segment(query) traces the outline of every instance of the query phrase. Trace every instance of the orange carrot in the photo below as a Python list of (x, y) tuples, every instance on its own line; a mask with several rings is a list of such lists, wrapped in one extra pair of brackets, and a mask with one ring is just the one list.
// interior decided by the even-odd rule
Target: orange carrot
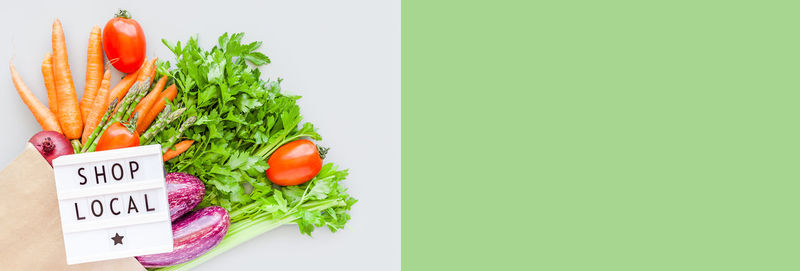
[[(174, 83), (158, 96), (158, 99), (154, 103), (142, 122), (141, 125), (145, 131), (155, 119), (161, 111), (165, 108), (167, 99), (171, 101), (177, 96), (177, 89)], [(137, 122), (137, 131), (139, 128), (139, 122)]]
[(60, 21), (56, 19), (53, 24), (52, 42), (55, 85), (56, 86), (58, 103), (58, 119), (67, 139), (76, 139), (81, 137), (83, 127), (83, 123), (80, 109), (69, 66), (64, 34)]
[(135, 80), (138, 76), (138, 70), (137, 72), (125, 75), (114, 87), (115, 88), (111, 89), (108, 97), (107, 102), (109, 102), (116, 99), (120, 102), (130, 88), (136, 81)]
[(88, 45), (86, 75), (84, 92), (80, 103), (80, 107), (84, 123), (86, 122), (86, 118), (94, 105), (94, 100), (104, 75), (103, 68), (103, 54), (101, 40), (101, 30), (99, 26), (94, 26), (90, 34)]
[(136, 129), (139, 134), (143, 134), (148, 127), (144, 126), (144, 117), (149, 111), (155, 102), (158, 97), (160, 96), (168, 78), (166, 76), (162, 76), (148, 95), (145, 96), (135, 107), (133, 115), (138, 113), (140, 117), (137, 119), (137, 123)]
[[(151, 83), (152, 81), (152, 77), (150, 77), (151, 71), (153, 69), (156, 58), (144, 62), (138, 73), (138, 76), (135, 81), (135, 83), (145, 83), (143, 82)], [(118, 110), (121, 105), (119, 103), (115, 109), (115, 113), (117, 109)]]
[(13, 81), (18, 93), (24, 102), (33, 114), (37, 121), (45, 131), (55, 131), (60, 133), (62, 132), (56, 115), (48, 108), (37, 99), (21, 78), (12, 62), (9, 62), (9, 67)]
[(156, 58), (151, 59), (147, 61), (146, 60), (139, 72), (139, 77), (136, 78), (136, 83), (151, 83), (153, 82), (153, 78), (150, 74), (154, 71), (155, 66)]
[(153, 60), (153, 64), (149, 74), (147, 75), (150, 80), (151, 83), (154, 79), (155, 81), (155, 75), (156, 77), (158, 67), (156, 61), (157, 63), (158, 58), (157, 57)]
[(184, 140), (174, 145), (175, 149), (175, 150), (170, 149), (165, 152), (162, 157), (164, 162), (176, 157), (187, 150), (195, 141), (193, 140)]
[(109, 103), (115, 99), (121, 102), (123, 98), (134, 83), (136, 83), (136, 78), (137, 80), (139, 74), (144, 67), (144, 63), (143, 66), (139, 68), (136, 72), (125, 75), (118, 84), (114, 86), (114, 88), (110, 90), (110, 92), (107, 103)]
[(86, 120), (86, 124), (83, 132), (82, 139), (83, 144), (87, 144), (88, 137), (92, 134), (99, 124), (99, 123), (106, 111), (109, 103), (108, 104), (107, 98), (109, 94), (110, 82), (111, 74), (109, 70), (105, 70), (100, 86), (91, 108), (87, 116)]
[(42, 62), (41, 68), (48, 96), (48, 105), (51, 111), (56, 115), (58, 111), (58, 105), (57, 94), (55, 86), (53, 69), (52, 60), (52, 54), (48, 53)]
[(151, 83), (153, 79), (155, 68), (155, 62), (157, 58), (155, 58), (145, 62), (144, 66), (142, 67), (136, 82), (146, 82)]

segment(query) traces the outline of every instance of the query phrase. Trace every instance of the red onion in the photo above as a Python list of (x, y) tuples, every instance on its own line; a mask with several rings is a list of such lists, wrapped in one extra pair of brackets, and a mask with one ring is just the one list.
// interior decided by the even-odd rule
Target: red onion
[(36, 148), (52, 167), (52, 160), (60, 156), (65, 155), (74, 154), (74, 150), (72, 146), (65, 136), (60, 133), (53, 131), (41, 131), (30, 138), (29, 142), (33, 144)]

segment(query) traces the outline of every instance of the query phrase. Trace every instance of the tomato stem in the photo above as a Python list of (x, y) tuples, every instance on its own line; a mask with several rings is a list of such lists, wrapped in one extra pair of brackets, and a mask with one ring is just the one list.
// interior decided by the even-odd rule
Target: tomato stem
[(115, 17), (120, 18), (131, 19), (130, 13), (126, 10), (122, 9), (119, 9), (117, 13), (116, 12)]
[(326, 155), (330, 149), (331, 148), (327, 147), (317, 146), (318, 151), (320, 158), (324, 160)]
[(128, 129), (131, 134), (135, 134), (136, 129), (136, 125), (135, 124), (137, 123), (139, 116), (139, 112), (135, 113), (131, 121), (127, 123), (122, 123), (122, 125)]

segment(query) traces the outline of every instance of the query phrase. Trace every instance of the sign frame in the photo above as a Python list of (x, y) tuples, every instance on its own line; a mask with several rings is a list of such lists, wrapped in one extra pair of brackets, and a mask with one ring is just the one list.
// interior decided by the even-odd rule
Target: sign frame
[[(68, 265), (151, 254), (171, 252), (173, 248), (172, 227), (169, 210), (164, 169), (160, 145), (147, 145), (113, 150), (61, 156), (53, 160), (53, 165), (66, 257)], [(137, 238), (133, 245), (126, 245), (125, 237), (133, 232)], [(127, 214), (122, 211), (113, 211), (115, 200), (119, 210), (127, 206)], [(129, 161), (129, 167), (125, 168), (115, 161)], [(86, 175), (97, 174), (93, 180), (89, 181)], [(77, 176), (84, 181), (76, 185)], [(102, 167), (102, 175), (97, 173), (98, 167)], [(96, 171), (88, 173), (90, 167)], [(105, 168), (110, 162), (114, 165)], [(88, 199), (92, 199), (90, 205)]]

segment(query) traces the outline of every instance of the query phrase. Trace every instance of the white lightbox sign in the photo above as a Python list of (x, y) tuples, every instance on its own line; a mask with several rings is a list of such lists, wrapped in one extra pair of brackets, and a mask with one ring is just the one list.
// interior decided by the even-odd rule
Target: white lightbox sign
[(68, 264), (74, 264), (158, 253), (171, 252), (173, 248), (173, 241), (170, 216), (165, 186), (164, 170), (160, 145), (148, 145), (136, 147), (63, 156), (56, 158), (53, 162), (66, 255)]

